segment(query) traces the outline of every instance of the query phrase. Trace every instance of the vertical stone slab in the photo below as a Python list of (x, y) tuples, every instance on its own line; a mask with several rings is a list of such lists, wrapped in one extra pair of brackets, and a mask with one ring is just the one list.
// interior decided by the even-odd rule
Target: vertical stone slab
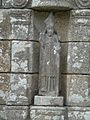
[(12, 59), (11, 63), (12, 63), (11, 71), (14, 72), (23, 72), (32, 73), (36, 73), (40, 70), (38, 70), (39, 64), (39, 44), (38, 42), (24, 41), (12, 41)]
[(9, 72), (10, 70), (10, 51), (11, 53), (10, 48), (10, 41), (0, 41), (0, 72)]
[(80, 107), (85, 106), (90, 106), (90, 75), (65, 75), (63, 76), (62, 77), (62, 88), (63, 94), (65, 97), (65, 104), (68, 106), (73, 106), (71, 107), (76, 106), (82, 106)]
[(89, 120), (90, 118), (90, 107), (76, 107), (74, 108), (73, 106), (72, 108), (68, 108), (68, 120)]
[(0, 105), (6, 104), (6, 102), (8, 94), (9, 86), (10, 78), (9, 74), (4, 73), (0, 73)]
[(29, 107), (27, 106), (7, 106), (6, 108), (6, 112), (7, 120), (30, 120), (29, 115)]
[(0, 120), (7, 120), (6, 113), (6, 106), (4, 105), (0, 105)]
[[(90, 10), (88, 9), (84, 10), (72, 10), (71, 13), (70, 21), (69, 25), (68, 34), (68, 41), (90, 41)], [(81, 0), (75, 0), (77, 1), (81, 1)], [(88, 2), (90, 1), (88, 0), (87, 0)], [(83, 0), (82, 1), (83, 2)]]
[(30, 119), (33, 120), (67, 120), (66, 109), (61, 107), (62, 108), (58, 107), (49, 107), (37, 106), (33, 106), (31, 107), (30, 108)]
[(38, 83), (37, 85), (38, 79), (38, 75), (36, 74), (31, 75), (29, 74), (11, 74), (10, 77), (10, 85), (9, 94), (7, 100), (7, 104), (10, 105), (28, 105), (32, 103), (33, 102), (33, 98), (36, 93), (37, 95), (37, 91), (38, 87), (37, 89)]

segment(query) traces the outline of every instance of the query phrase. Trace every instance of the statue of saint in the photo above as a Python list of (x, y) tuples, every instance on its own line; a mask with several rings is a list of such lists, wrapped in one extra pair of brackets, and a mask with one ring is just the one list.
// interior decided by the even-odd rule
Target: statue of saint
[(40, 34), (40, 63), (39, 80), (39, 95), (50, 96), (58, 96), (59, 92), (59, 83), (60, 67), (60, 47), (61, 49), (60, 44), (60, 39), (58, 37), (57, 33), (55, 32), (54, 25), (54, 16), (52, 12), (51, 12), (47, 19), (45, 20), (46, 28), (45, 27), (45, 32)]

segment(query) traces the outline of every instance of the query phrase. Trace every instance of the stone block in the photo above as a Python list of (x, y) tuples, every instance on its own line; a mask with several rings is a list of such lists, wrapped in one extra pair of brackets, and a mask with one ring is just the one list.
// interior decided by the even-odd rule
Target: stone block
[(47, 107), (37, 106), (34, 106), (30, 107), (30, 119), (33, 120), (67, 120), (66, 117), (66, 110), (65, 112), (66, 109), (62, 107)]
[[(71, 13), (69, 26), (68, 33), (68, 39), (66, 40), (71, 41), (90, 41), (90, 10), (86, 9), (88, 10), (72, 10)], [(77, 0), (75, 1), (79, 1), (81, 0)]]
[(68, 108), (68, 120), (90, 120), (90, 107), (74, 107), (76, 108), (72, 107), (74, 108)]
[(30, 120), (29, 118), (29, 114), (28, 110), (29, 112), (29, 107), (27, 106), (7, 106), (6, 108), (6, 112), (7, 120)]
[(34, 101), (34, 105), (38, 105), (41, 106), (39, 105), (44, 106), (63, 106), (63, 97), (58, 96), (60, 97), (58, 97), (46, 96), (35, 96)]
[(0, 10), (0, 39), (14, 39), (29, 40), (33, 40), (33, 24), (32, 19), (33, 19), (32, 15), (32, 11), (31, 10), (23, 9), (13, 9), (9, 10), (11, 9), (5, 10), (7, 9), (4, 9)]
[(11, 65), (12, 63), (11, 71), (14, 72), (23, 72), (32, 73), (36, 73), (40, 70), (38, 70), (39, 62), (39, 44), (38, 42), (24, 41), (12, 41), (12, 58)]
[(10, 41), (0, 41), (0, 72), (9, 72), (10, 70)]
[(2, 0), (2, 4), (3, 8), (27, 8), (31, 6), (31, 0)]
[(4, 105), (0, 105), (0, 120), (7, 120), (6, 115), (6, 106)]
[(80, 107), (86, 106), (90, 106), (90, 75), (63, 75), (62, 78), (62, 86), (61, 84), (62, 88), (63, 95), (65, 98), (65, 104), (69, 106), (82, 106)]
[(57, 10), (70, 10), (72, 7), (72, 5), (70, 4), (71, 3), (65, 0), (61, 1), (63, 0), (51, 0), (53, 1), (49, 0), (41, 0), (35, 1), (37, 0), (32, 0), (32, 7), (33, 9), (42, 10), (42, 9), (45, 10), (52, 10), (50, 9)]
[(10, 83), (9, 92), (7, 100), (7, 105), (28, 105), (32, 103), (33, 102), (33, 98), (36, 93), (37, 95), (37, 91), (38, 87), (37, 89), (38, 83), (37, 85), (38, 79), (38, 75), (36, 74), (30, 75), (32, 74), (11, 74), (10, 77)]
[(0, 105), (6, 104), (7, 95), (8, 95), (9, 86), (9, 82), (10, 78), (9, 74), (4, 73), (0, 73)]
[(61, 57), (62, 57), (61, 60), (61, 69), (62, 73), (71, 73), (86, 74), (90, 74), (90, 66), (89, 68), (90, 64), (90, 43), (88, 42), (72, 42), (68, 43), (62, 43), (62, 48), (61, 52), (62, 50)]

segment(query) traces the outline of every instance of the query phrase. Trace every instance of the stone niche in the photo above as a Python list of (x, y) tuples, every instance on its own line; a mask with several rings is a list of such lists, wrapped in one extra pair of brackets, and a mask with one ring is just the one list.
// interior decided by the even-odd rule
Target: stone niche
[[(59, 38), (61, 42), (67, 41), (68, 32), (69, 24), (70, 15), (70, 11), (67, 11), (63, 12), (55, 12), (54, 15), (55, 19), (54, 17), (55, 21), (55, 29), (57, 33), (60, 38)], [(34, 15), (34, 23), (37, 35), (37, 40), (39, 40), (39, 35), (38, 37), (39, 34), (44, 32), (45, 28), (45, 23), (44, 22), (47, 17), (48, 17), (49, 13), (50, 12), (36, 12), (35, 10)]]

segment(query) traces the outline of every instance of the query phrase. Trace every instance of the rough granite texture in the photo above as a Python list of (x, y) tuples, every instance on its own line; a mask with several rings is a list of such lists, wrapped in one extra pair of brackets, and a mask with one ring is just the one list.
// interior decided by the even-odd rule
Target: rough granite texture
[(33, 23), (32, 19), (33, 19), (32, 15), (32, 11), (28, 9), (18, 9), (14, 10), (16, 9), (10, 9), (12, 10), (8, 9), (7, 10), (5, 9), (1, 9), (0, 12), (0, 39), (13, 39), (28, 40), (33, 40)]
[(72, 106), (70, 107), (77, 106), (82, 106), (80, 107), (84, 106), (88, 106), (86, 107), (90, 106), (90, 75), (62, 75), (62, 86), (61, 84), (62, 88), (62, 91), (65, 98), (65, 104), (68, 106)]
[(28, 110), (29, 112), (29, 107), (27, 106), (7, 106), (6, 109), (6, 113), (7, 119), (5, 120), (30, 120), (29, 118), (29, 114)]
[(86, 108), (82, 107), (74, 107), (70, 108), (69, 106), (68, 111), (68, 120), (89, 120), (90, 118), (90, 107), (84, 107)]
[(61, 72), (64, 73), (68, 73), (77, 74), (75, 73), (82, 74), (90, 74), (90, 43), (88, 42), (70, 42), (68, 43), (62, 43), (61, 46), (61, 59), (62, 57), (61, 62)]
[(34, 73), (38, 73), (39, 71), (38, 72), (39, 64), (39, 44), (38, 42), (24, 41), (12, 41), (12, 56), (11, 67), (11, 71), (14, 72), (21, 72)]
[(10, 47), (10, 41), (0, 41), (0, 72), (9, 72), (10, 70), (10, 52), (11, 54)]
[(7, 99), (7, 104), (10, 105), (27, 105), (32, 104), (34, 95), (37, 94), (38, 85), (37, 83), (38, 79), (38, 75), (36, 74), (31, 75), (29, 74), (11, 74), (10, 77), (9, 87), (9, 91)]
[(73, 10), (70, 15), (70, 19), (68, 33), (68, 39), (66, 40), (71, 41), (89, 41), (90, 43), (90, 10)]
[(7, 120), (6, 113), (6, 106), (4, 105), (0, 105), (0, 120)]

